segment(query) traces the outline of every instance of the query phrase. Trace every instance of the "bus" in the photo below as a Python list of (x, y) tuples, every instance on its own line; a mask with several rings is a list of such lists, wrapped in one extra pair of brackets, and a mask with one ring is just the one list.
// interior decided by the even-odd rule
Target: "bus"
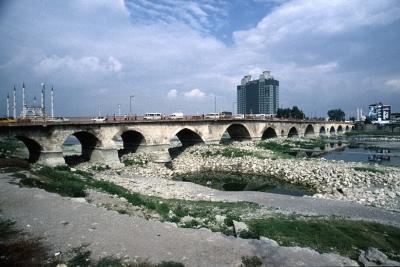
[(161, 120), (162, 118), (162, 114), (160, 113), (145, 113), (144, 118), (144, 120)]

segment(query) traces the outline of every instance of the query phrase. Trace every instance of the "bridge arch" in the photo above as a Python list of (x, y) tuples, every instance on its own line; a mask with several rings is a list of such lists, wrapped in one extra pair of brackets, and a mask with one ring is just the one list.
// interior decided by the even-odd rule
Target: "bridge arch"
[(38, 142), (31, 138), (25, 137), (27, 136), (17, 135), (16, 138), (17, 139), (23, 142), (24, 144), (28, 150), (29, 154), (28, 160), (30, 163), (34, 163), (38, 161), (39, 160), (42, 149), (42, 147)]
[(346, 125), (345, 130), (347, 133), (350, 129), (349, 125)]
[(311, 124), (308, 124), (305, 130), (304, 136), (307, 137), (315, 137), (315, 133), (314, 128)]
[(272, 127), (267, 127), (269, 128), (265, 129), (262, 135), (262, 140), (268, 139), (277, 138), (277, 134), (274, 128)]
[(188, 147), (193, 145), (200, 144), (204, 143), (204, 141), (200, 134), (193, 130), (188, 128), (184, 128), (177, 131), (174, 136), (176, 136), (179, 140), (182, 145), (182, 147)]
[(323, 126), (321, 126), (319, 131), (319, 135), (322, 136), (326, 136), (326, 128)]
[(80, 143), (80, 151), (76, 151), (69, 154), (63, 149), (64, 158), (66, 163), (69, 165), (75, 165), (79, 163), (90, 161), (93, 150), (100, 144), (100, 140), (96, 136), (96, 135), (88, 131), (77, 131), (68, 136), (64, 142), (64, 148), (69, 141), (69, 145), (79, 146)]
[(337, 134), (339, 135), (343, 133), (343, 129), (342, 125), (339, 125), (337, 128)]
[(123, 130), (121, 134), (116, 137), (121, 137), (122, 145), (122, 149), (119, 150), (119, 156), (121, 156), (128, 153), (136, 153), (140, 146), (142, 146), (146, 144), (146, 140), (143, 134), (140, 132), (136, 130)]
[(335, 136), (336, 135), (336, 131), (334, 127), (335, 126), (331, 126), (329, 131), (330, 135), (331, 136)]
[(299, 133), (296, 127), (292, 126), (294, 127), (291, 127), (288, 133), (287, 137), (290, 138), (295, 138), (299, 137)]
[[(243, 124), (235, 123), (234, 124), (230, 124), (226, 129), (223, 134), (227, 133), (229, 136), (231, 141), (238, 141), (251, 140), (251, 136), (249, 131)], [(222, 140), (222, 135), (221, 137), (221, 142)]]

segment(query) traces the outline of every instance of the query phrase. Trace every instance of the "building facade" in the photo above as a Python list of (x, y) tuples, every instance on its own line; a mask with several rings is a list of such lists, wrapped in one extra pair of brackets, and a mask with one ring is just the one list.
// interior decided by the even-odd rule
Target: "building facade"
[(279, 106), (279, 81), (274, 79), (270, 74), (270, 71), (264, 71), (260, 76), (258, 80), (251, 80), (251, 76), (247, 75), (241, 80), (241, 84), (237, 86), (237, 114), (276, 114)]
[(388, 123), (391, 119), (391, 106), (389, 105), (385, 105), (381, 103), (377, 103), (369, 106), (369, 111), (368, 116), (373, 123)]

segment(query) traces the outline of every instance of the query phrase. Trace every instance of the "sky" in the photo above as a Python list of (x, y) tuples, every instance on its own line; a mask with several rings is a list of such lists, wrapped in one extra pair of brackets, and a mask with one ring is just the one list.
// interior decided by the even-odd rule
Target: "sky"
[(140, 114), (151, 112), (195, 114), (214, 112), (214, 96), (218, 111), (232, 110), (236, 100), (236, 87), (244, 75), (251, 74), (255, 80), (263, 70), (269, 70), (280, 83), (280, 107), (297, 105), (309, 116), (326, 116), (328, 109), (341, 108), (349, 116), (354, 116), (358, 107), (366, 112), (369, 104), (380, 102), (392, 105), (392, 111), (400, 112), (400, 0), (215, 0), (68, 0), (2, 0), (0, 6), (0, 116), (6, 115), (6, 95), (12, 93), (13, 85), (17, 87), (17, 111), (21, 110), (21, 86), (25, 81), (28, 104), (32, 104), (32, 100), (35, 95), (40, 99), (41, 82), (47, 86), (47, 103), (49, 103), (49, 87), (55, 86), (55, 116), (96, 116), (100, 108), (101, 115), (117, 115), (119, 103), (123, 114), (129, 113), (131, 96), (133, 113)]

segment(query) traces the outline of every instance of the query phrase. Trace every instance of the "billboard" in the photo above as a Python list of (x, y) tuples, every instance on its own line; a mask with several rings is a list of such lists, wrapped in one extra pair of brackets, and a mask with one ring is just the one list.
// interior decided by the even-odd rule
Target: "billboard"
[(368, 116), (372, 122), (390, 121), (391, 110), (391, 106), (389, 105), (384, 105), (381, 103), (377, 104), (374, 104), (369, 106)]

